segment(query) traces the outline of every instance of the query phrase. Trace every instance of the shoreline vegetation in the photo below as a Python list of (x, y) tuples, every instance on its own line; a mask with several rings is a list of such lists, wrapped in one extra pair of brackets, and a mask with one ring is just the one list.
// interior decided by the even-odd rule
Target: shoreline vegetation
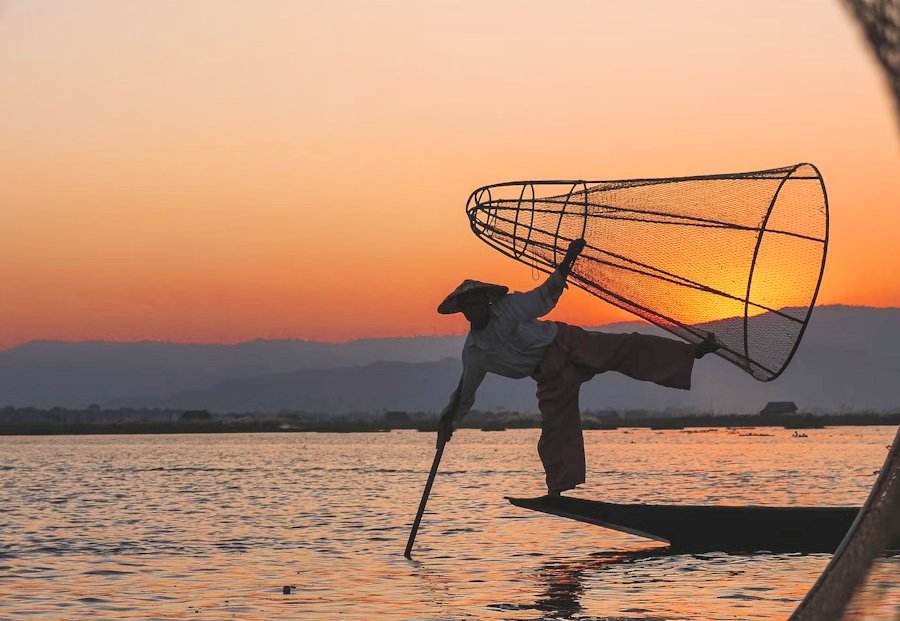
[[(289, 432), (312, 433), (372, 433), (408, 430), (436, 433), (438, 416), (434, 413), (390, 411), (376, 414), (365, 413), (337, 416), (303, 413), (253, 414), (217, 414), (202, 410), (175, 411), (167, 410), (105, 410), (92, 406), (84, 410), (53, 408), (49, 410), (7, 407), (0, 410), (0, 435), (71, 435)], [(842, 426), (900, 425), (900, 412), (885, 413), (865, 412), (835, 414), (811, 413), (761, 414), (697, 414), (654, 412), (633, 410), (622, 413), (607, 411), (583, 413), (583, 428), (587, 430), (613, 430), (623, 428), (645, 428), (653, 430), (688, 430), (703, 428), (744, 428), (765, 427), (791, 429), (815, 429)], [(480, 430), (486, 432), (540, 428), (540, 415), (533, 413), (472, 411), (462, 422), (458, 428)]]

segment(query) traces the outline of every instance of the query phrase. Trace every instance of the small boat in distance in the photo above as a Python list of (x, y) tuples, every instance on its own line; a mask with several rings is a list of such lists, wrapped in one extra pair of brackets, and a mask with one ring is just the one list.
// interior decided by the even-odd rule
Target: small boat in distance
[(667, 543), (673, 551), (696, 552), (724, 551), (729, 552), (813, 552), (834, 553), (859, 511), (859, 507), (791, 507), (618, 504), (561, 496), (524, 499), (506, 497), (508, 501), (516, 506), (587, 523)]

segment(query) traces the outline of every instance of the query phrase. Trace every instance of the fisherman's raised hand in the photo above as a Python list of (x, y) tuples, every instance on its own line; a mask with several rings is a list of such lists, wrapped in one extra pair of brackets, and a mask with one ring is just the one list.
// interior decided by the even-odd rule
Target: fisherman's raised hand
[(571, 262), (575, 260), (580, 254), (586, 246), (586, 242), (583, 238), (579, 238), (572, 241), (569, 245), (566, 255), (566, 260)]
[(438, 424), (437, 445), (439, 446), (444, 443), (449, 442), (453, 433), (453, 417), (447, 413), (441, 416)]
[(582, 238), (571, 241), (562, 264), (563, 269), (567, 272), (571, 270), (572, 265), (586, 246), (586, 241)]

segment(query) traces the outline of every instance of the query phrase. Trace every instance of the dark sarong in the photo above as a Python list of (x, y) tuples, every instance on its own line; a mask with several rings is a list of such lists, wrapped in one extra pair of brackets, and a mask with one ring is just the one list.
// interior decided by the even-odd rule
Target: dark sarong
[(569, 490), (585, 481), (585, 456), (578, 399), (581, 385), (597, 374), (615, 370), (637, 380), (650, 381), (663, 386), (690, 390), (695, 350), (695, 345), (673, 339), (636, 333), (626, 334), (613, 334), (588, 331), (559, 322), (558, 335), (545, 353), (540, 366), (533, 376), (537, 383), (537, 397), (542, 419), (542, 432), (537, 448), (545, 470), (548, 489), (552, 492)]

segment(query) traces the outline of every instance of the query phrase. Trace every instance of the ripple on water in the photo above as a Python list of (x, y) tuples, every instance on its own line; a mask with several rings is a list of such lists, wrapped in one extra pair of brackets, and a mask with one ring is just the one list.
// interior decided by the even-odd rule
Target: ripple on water
[(97, 576), (114, 577), (118, 577), (130, 575), (135, 572), (129, 571), (118, 570), (112, 569), (94, 569), (82, 572), (82, 575)]
[[(529, 619), (766, 619), (787, 617), (829, 559), (827, 555), (677, 555), (637, 538), (510, 507), (501, 496), (533, 496), (544, 492), (533, 429), (483, 434), (463, 430), (447, 449), (417, 540), (413, 563), (401, 556), (433, 454), (433, 436), (411, 433), (360, 435), (247, 434), (212, 436), (130, 436), (0, 439), (0, 453), (17, 467), (6, 466), (0, 496), (5, 541), (1, 548), (0, 618), (152, 618), (209, 617), (352, 619), (466, 619), (515, 621)], [(579, 496), (614, 501), (750, 504), (860, 504), (865, 498), (894, 430), (870, 428), (811, 433), (801, 443), (777, 429), (771, 437), (742, 437), (724, 432), (694, 433), (586, 432), (590, 480)], [(889, 562), (880, 579), (899, 573)], [(289, 596), (280, 592), (285, 584), (297, 587)]]

